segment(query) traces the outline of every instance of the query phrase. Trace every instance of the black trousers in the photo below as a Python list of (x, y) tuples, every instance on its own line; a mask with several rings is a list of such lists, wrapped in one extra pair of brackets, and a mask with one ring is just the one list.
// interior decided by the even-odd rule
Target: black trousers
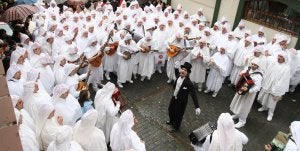
[(187, 105), (187, 101), (183, 101), (178, 99), (174, 99), (176, 98), (173, 96), (170, 102), (168, 110), (169, 112), (169, 116), (170, 122), (174, 129), (177, 130), (179, 129), (181, 124), (184, 113)]

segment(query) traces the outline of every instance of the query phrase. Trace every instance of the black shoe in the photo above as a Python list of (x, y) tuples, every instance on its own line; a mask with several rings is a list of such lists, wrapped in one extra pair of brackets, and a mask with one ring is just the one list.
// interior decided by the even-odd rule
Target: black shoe
[(167, 126), (168, 125), (171, 125), (171, 122), (170, 121), (166, 121)]
[(177, 130), (173, 128), (170, 128), (169, 131), (169, 133), (173, 133), (177, 132)]

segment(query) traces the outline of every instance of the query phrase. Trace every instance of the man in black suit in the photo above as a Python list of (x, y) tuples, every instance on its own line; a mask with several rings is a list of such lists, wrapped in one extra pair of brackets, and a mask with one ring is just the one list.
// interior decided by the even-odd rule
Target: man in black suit
[(168, 108), (170, 121), (165, 122), (171, 126), (170, 132), (172, 133), (177, 131), (180, 127), (181, 122), (187, 105), (188, 99), (188, 95), (191, 94), (195, 108), (196, 115), (200, 115), (201, 110), (200, 110), (194, 86), (189, 77), (189, 73), (191, 73), (191, 70), (192, 66), (190, 63), (186, 62), (182, 65), (180, 67), (182, 68), (178, 69), (180, 62), (176, 62), (175, 65), (175, 73), (177, 78), (174, 85), (174, 92)]

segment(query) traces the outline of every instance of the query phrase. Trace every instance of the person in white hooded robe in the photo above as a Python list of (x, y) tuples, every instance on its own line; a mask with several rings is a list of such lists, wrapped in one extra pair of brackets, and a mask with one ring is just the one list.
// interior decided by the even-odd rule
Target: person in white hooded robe
[(151, 35), (149, 32), (147, 32), (144, 38), (141, 39), (137, 44), (139, 48), (139, 50), (143, 53), (140, 53), (139, 68), (139, 73), (141, 76), (141, 81), (144, 81), (145, 77), (146, 79), (146, 76), (149, 81), (151, 77), (154, 72), (155, 68), (154, 51), (156, 51), (157, 48), (156, 41)]
[(55, 117), (55, 110), (53, 105), (51, 104), (42, 104), (38, 106), (38, 117), (37, 122), (38, 122), (37, 126), (37, 130), (36, 132), (38, 140), (40, 144), (42, 148), (41, 150), (45, 150), (47, 149), (49, 144), (55, 139), (56, 134), (59, 129), (63, 124), (63, 117), (59, 116)]
[(39, 151), (39, 145), (37, 139), (36, 140), (35, 130), (33, 130), (27, 126), (27, 125), (23, 123), (23, 116), (18, 109), (14, 108), (16, 119), (18, 127), (18, 132), (20, 139), (23, 151)]
[(37, 66), (37, 70), (39, 70), (40, 74), (40, 79), (42, 83), (43, 84), (45, 89), (48, 93), (48, 94), (52, 94), (52, 91), (54, 87), (55, 81), (54, 73), (51, 67), (53, 64), (52, 58), (48, 55), (47, 55), (40, 57), (39, 61), (41, 65), (38, 68)]
[[(118, 70), (117, 75), (118, 73), (118, 78), (117, 82), (119, 87), (122, 88), (123, 86), (122, 84), (126, 82), (127, 81), (131, 83), (133, 83), (133, 81), (131, 80), (133, 72), (134, 60), (133, 61), (134, 53), (138, 52), (138, 48), (136, 43), (132, 40), (132, 36), (128, 34), (127, 33), (123, 40), (119, 41), (119, 45), (117, 49), (117, 54), (120, 56), (118, 64)], [(123, 54), (127, 51), (130, 55), (131, 53), (131, 58), (127, 58), (127, 56)]]
[(90, 72), (89, 78), (87, 82), (89, 84), (91, 83), (93, 87), (93, 88), (96, 92), (99, 88), (98, 89), (98, 84), (101, 84), (101, 82), (103, 79), (103, 66), (102, 61), (104, 54), (104, 52), (103, 51), (99, 51), (101, 48), (99, 44), (98, 43), (96, 36), (92, 35), (88, 37), (88, 43), (87, 47), (84, 51), (84, 53), (89, 62), (91, 62), (98, 58), (99, 57), (101, 57), (101, 62), (100, 66), (94, 66), (93, 64), (89, 64), (89, 74)]
[(23, 107), (23, 103), (24, 103), (22, 99), (19, 96), (15, 95), (10, 95), (14, 109), (15, 109), (15, 113), (18, 112), (22, 115), (22, 124), (29, 128), (35, 133), (36, 128), (35, 123), (33, 119), (30, 115)]
[(162, 67), (164, 67), (167, 54), (166, 53), (166, 48), (167, 44), (166, 42), (168, 38), (169, 38), (168, 33), (166, 29), (166, 22), (161, 21), (159, 24), (158, 29), (154, 31), (152, 37), (156, 42), (158, 52), (156, 52), (154, 53), (155, 57), (155, 69), (160, 73), (162, 73)]
[(56, 116), (62, 116), (64, 120), (64, 125), (67, 125), (74, 126), (76, 122), (82, 115), (81, 107), (77, 100), (71, 95), (69, 95), (69, 87), (65, 84), (59, 84), (61, 85), (56, 85), (53, 91), (52, 101), (54, 105), (56, 113)]
[(171, 51), (169, 52), (174, 53), (170, 48), (170, 45), (176, 46), (177, 47), (181, 49), (183, 49), (178, 52), (178, 54), (172, 57), (169, 56), (168, 58), (166, 71), (167, 73), (168, 79), (167, 83), (171, 83), (171, 82), (176, 80), (175, 71), (175, 62), (179, 61), (181, 65), (182, 64), (184, 63), (184, 59), (187, 58), (188, 54), (187, 50), (184, 48), (189, 47), (189, 42), (184, 39), (182, 34), (178, 32), (177, 34), (172, 37), (168, 40), (167, 51)]
[(96, 127), (95, 126), (95, 125), (97, 121), (98, 113), (95, 109), (90, 109), (92, 110), (88, 110), (82, 117), (81, 120), (77, 122), (74, 128), (74, 130), (73, 139), (80, 144), (85, 151), (107, 151), (107, 146), (105, 140), (106, 139), (104, 134), (102, 130)]
[(80, 92), (78, 91), (77, 90), (78, 85), (79, 81), (80, 81), (86, 78), (87, 76), (87, 74), (83, 74), (79, 76), (77, 73), (77, 71), (79, 67), (78, 65), (72, 64), (67, 64), (64, 66), (64, 70), (66, 75), (66, 83), (69, 87), (70, 94), (74, 96), (72, 97), (78, 98)]
[(132, 128), (135, 124), (136, 122), (133, 114), (131, 110), (126, 110), (126, 111), (122, 113), (118, 122), (114, 124), (114, 125), (111, 132), (110, 139), (110, 144), (112, 151), (122, 151), (126, 150), (131, 149), (138, 151), (146, 151), (145, 144), (139, 137), (136, 132), (132, 130)]
[(38, 106), (41, 104), (52, 104), (51, 99), (52, 98), (48, 95), (50, 94), (46, 94), (39, 92), (39, 90), (38, 83), (34, 81), (29, 81), (24, 83), (24, 87), (23, 94), (21, 95), (24, 102), (24, 109), (28, 112), (35, 122), (36, 125), (37, 123), (37, 121), (36, 120), (38, 116)]
[(246, 120), (248, 115), (250, 111), (256, 96), (257, 92), (260, 91), (261, 85), (261, 84), (263, 77), (262, 73), (260, 70), (259, 63), (259, 59), (256, 58), (251, 61), (251, 66), (250, 70), (249, 68), (241, 72), (239, 77), (242, 78), (244, 77), (240, 76), (247, 72), (250, 74), (250, 77), (253, 81), (254, 85), (249, 88), (249, 89), (242, 86), (242, 88), (238, 91), (245, 91), (246, 93), (247, 94), (243, 95), (236, 93), (230, 105), (230, 110), (235, 114), (231, 117), (235, 118), (239, 118), (239, 122), (236, 124), (235, 125), (236, 128), (240, 128), (244, 126), (246, 124)]
[(22, 75), (21, 71), (19, 67), (15, 65), (11, 65), (8, 69), (6, 75), (7, 84), (10, 96), (11, 95), (15, 95), (22, 96), (23, 92), (23, 82), (24, 84), (23, 80), (21, 80)]
[(19, 67), (23, 76), (21, 78), (23, 79), (20, 79), (24, 81), (26, 80), (27, 72), (31, 70), (32, 68), (30, 64), (25, 60), (27, 60), (25, 55), (24, 54), (25, 49), (20, 47), (17, 47), (15, 51), (12, 52), (11, 56), (10, 65), (14, 64)]
[(259, 94), (257, 99), (262, 105), (263, 106), (257, 110), (260, 111), (268, 110), (268, 115), (267, 120), (270, 121), (272, 120), (274, 112), (277, 102), (281, 100), (283, 95), (289, 90), (289, 84), (291, 76), (290, 66), (288, 64), (288, 59), (286, 53), (282, 52), (280, 53), (279, 53), (277, 57), (274, 57), (273, 62), (268, 64), (270, 64), (264, 74), (264, 77), (268, 77), (263, 80), (262, 85), (262, 89)]
[(69, 126), (66, 125), (59, 127), (55, 135), (55, 139), (50, 143), (47, 149), (47, 151), (84, 151), (81, 146), (80, 144), (75, 141), (72, 141), (73, 129)]
[(56, 57), (55, 60), (54, 66), (53, 68), (55, 80), (55, 84), (62, 84), (66, 82), (67, 75), (65, 74), (64, 67), (66, 63), (66, 58), (64, 56), (60, 55)]
[(111, 130), (113, 126), (118, 120), (118, 113), (120, 109), (120, 102), (117, 102), (116, 105), (114, 103), (112, 99), (112, 96), (116, 88), (114, 84), (110, 82), (108, 82), (103, 88), (97, 91), (95, 98), (95, 108), (98, 112), (98, 120), (96, 126), (103, 130), (105, 135), (106, 141), (107, 144), (110, 140), (110, 136)]
[(222, 84), (224, 80), (227, 75), (228, 71), (228, 65), (230, 62), (229, 58), (228, 57), (225, 53), (225, 51), (228, 49), (224, 46), (222, 46), (219, 48), (219, 52), (216, 53), (211, 57), (209, 62), (208, 63), (209, 68), (210, 66), (210, 71), (207, 78), (206, 85), (207, 87), (204, 93), (209, 93), (210, 91), (214, 91), (212, 95), (214, 97), (216, 97), (218, 93), (222, 86)]
[[(234, 128), (234, 122), (232, 119), (232, 118), (229, 113), (222, 113), (219, 117), (217, 123), (217, 130), (216, 130), (211, 134), (212, 136), (211, 143), (210, 143), (208, 151), (242, 151), (243, 149), (243, 145), (247, 143), (248, 141), (248, 139), (246, 135), (238, 130)], [(204, 143), (208, 143), (210, 139), (206, 139), (206, 142)]]
[(246, 57), (244, 56), (249, 56), (247, 55), (251, 54), (253, 47), (253, 43), (252, 45), (251, 39), (252, 38), (248, 37), (243, 41), (245, 42), (240, 42), (237, 48), (237, 50), (234, 56), (233, 61), (233, 68), (230, 75), (230, 80), (232, 85), (236, 85), (239, 79), (239, 73), (243, 70), (246, 65)]
[(202, 86), (205, 81), (206, 72), (207, 64), (208, 60), (209, 62), (210, 56), (209, 49), (206, 44), (206, 39), (202, 38), (198, 41), (198, 43), (194, 48), (191, 53), (191, 61), (192, 67), (191, 71), (190, 76), (191, 81), (198, 84), (198, 91), (201, 92), (202, 90)]

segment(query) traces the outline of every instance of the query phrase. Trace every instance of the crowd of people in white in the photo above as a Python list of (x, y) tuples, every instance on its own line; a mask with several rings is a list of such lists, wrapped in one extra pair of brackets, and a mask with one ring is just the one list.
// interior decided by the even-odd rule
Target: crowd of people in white
[[(268, 43), (262, 26), (256, 35), (246, 28), (242, 20), (234, 31), (225, 17), (215, 23), (212, 29), (208, 27), (209, 22), (203, 15), (202, 9), (198, 10), (196, 14), (191, 15), (179, 5), (174, 12), (170, 6), (163, 11), (160, 5), (141, 8), (137, 1), (132, 1), (128, 8), (124, 2), (114, 13), (111, 4), (101, 2), (97, 5), (82, 9), (78, 6), (75, 11), (64, 5), (62, 13), (52, 0), (48, 9), (44, 7), (43, 2), (39, 1), (35, 4), (39, 9), (38, 13), (34, 14), (32, 22), (36, 24), (32, 34), (33, 42), (26, 34), (21, 34), (21, 43), (12, 54), (10, 65), (6, 77), (9, 90), (19, 124), (20, 137), (25, 151), (47, 150), (51, 151), (84, 150), (88, 151), (107, 150), (108, 142), (113, 151), (135, 150), (140, 151), (146, 150), (144, 142), (140, 139), (132, 128), (135, 122), (134, 116), (130, 110), (126, 110), (119, 117), (120, 103), (114, 104), (111, 97), (116, 88), (114, 84), (109, 82), (99, 91), (98, 85), (104, 78), (109, 81), (112, 74), (116, 74), (118, 87), (122, 88), (125, 82), (133, 83), (133, 79), (137, 79), (137, 75), (141, 76), (140, 81), (150, 80), (155, 71), (161, 73), (165, 66), (169, 84), (176, 79), (174, 66), (188, 62), (192, 64), (190, 78), (197, 85), (198, 91), (213, 92), (211, 97), (216, 97), (226, 77), (231, 81), (231, 85), (237, 85), (241, 74), (248, 72), (255, 83), (244, 95), (236, 94), (230, 106), (230, 110), (235, 114), (231, 118), (239, 118), (239, 122), (235, 124), (229, 124), (232, 130), (244, 126), (256, 95), (259, 91), (258, 100), (262, 105), (259, 111), (269, 110), (267, 121), (271, 121), (277, 103), (287, 91), (293, 92), (300, 81), (300, 53), (293, 48), (288, 48), (291, 37), (281, 34), (276, 34), (270, 43)], [(85, 79), (91, 85), (96, 92), (94, 107), (89, 99), (89, 92), (84, 97), (84, 92), (77, 89), (79, 82)], [(214, 139), (209, 150), (216, 150), (217, 146), (225, 143)], [(230, 138), (226, 138), (228, 143), (233, 143)], [(210, 69), (207, 78), (205, 72)], [(247, 138), (243, 138), (243, 142), (247, 142)], [(212, 135), (222, 135), (217, 132)], [(84, 101), (78, 102), (78, 98)], [(100, 64), (96, 65), (97, 60)]]

